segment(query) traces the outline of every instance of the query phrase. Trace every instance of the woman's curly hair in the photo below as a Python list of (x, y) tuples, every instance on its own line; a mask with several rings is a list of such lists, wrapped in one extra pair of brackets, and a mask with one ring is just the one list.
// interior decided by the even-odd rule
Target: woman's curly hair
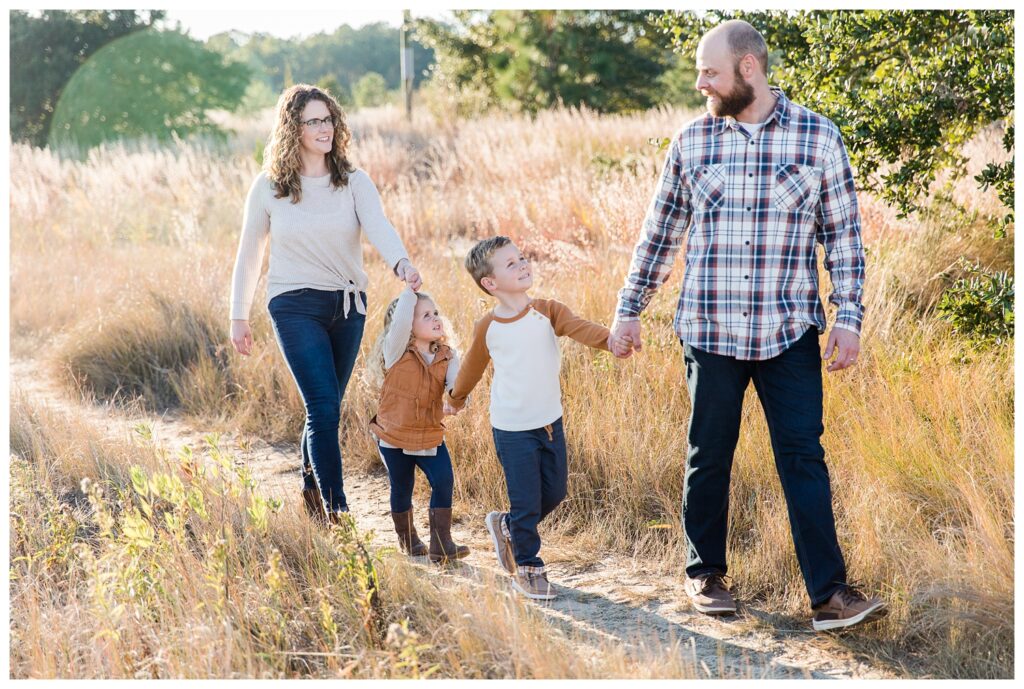
[(275, 198), (291, 197), (292, 204), (301, 201), (301, 156), (302, 112), (309, 101), (318, 100), (326, 105), (334, 122), (332, 150), (325, 157), (330, 173), (332, 187), (343, 188), (348, 182), (348, 175), (355, 169), (348, 159), (348, 146), (351, 140), (351, 132), (344, 119), (344, 112), (330, 94), (314, 86), (306, 84), (297, 84), (283, 91), (277, 102), (274, 128), (265, 149), (264, 158), (264, 169), (275, 188)]

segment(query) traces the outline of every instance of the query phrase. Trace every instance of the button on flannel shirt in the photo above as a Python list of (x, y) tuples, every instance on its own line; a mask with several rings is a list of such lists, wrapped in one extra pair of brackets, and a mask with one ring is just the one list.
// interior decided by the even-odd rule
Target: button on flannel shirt
[(617, 320), (635, 321), (668, 275), (686, 236), (685, 272), (674, 323), (676, 335), (696, 349), (746, 360), (763, 360), (779, 355), (813, 325), (822, 333), (827, 323), (818, 288), (816, 243), (822, 243), (834, 290), (829, 299), (837, 308), (835, 325), (859, 334), (864, 311), (861, 301), (865, 261), (860, 235), (860, 220), (852, 173), (839, 130), (830, 120), (789, 101), (780, 89), (772, 88), (778, 103), (765, 124), (752, 137), (732, 119), (706, 115), (686, 125), (673, 140), (654, 196), (645, 218), (624, 287), (619, 292)]

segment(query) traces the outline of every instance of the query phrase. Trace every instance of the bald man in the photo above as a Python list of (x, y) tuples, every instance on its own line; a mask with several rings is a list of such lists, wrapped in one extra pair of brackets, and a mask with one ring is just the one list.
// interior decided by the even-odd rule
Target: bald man
[[(696, 610), (709, 614), (733, 614), (737, 605), (725, 582), (729, 484), (746, 388), (752, 381), (765, 414), (787, 506), (797, 556), (814, 613), (813, 626), (817, 631), (845, 627), (881, 617), (887, 608), (879, 598), (868, 598), (849, 583), (834, 524), (829, 477), (820, 440), (823, 430), (822, 359), (831, 373), (855, 365), (864, 310), (861, 299), (865, 264), (853, 177), (839, 130), (830, 120), (791, 102), (767, 78), (768, 54), (764, 39), (749, 23), (734, 20), (721, 24), (702, 37), (696, 52), (697, 88), (706, 98), (707, 114), (684, 126), (672, 141), (656, 192), (646, 215), (618, 303), (611, 339), (622, 337), (638, 351), (642, 349), (639, 315), (667, 277), (685, 238), (685, 271), (674, 326), (683, 348), (692, 411), (689, 425), (682, 521), (688, 542), (686, 590)], [(826, 331), (826, 319), (818, 289), (816, 245), (821, 243), (834, 289), (829, 299), (838, 309), (822, 356), (817, 335)], [(631, 349), (619, 349), (617, 356), (630, 356)]]

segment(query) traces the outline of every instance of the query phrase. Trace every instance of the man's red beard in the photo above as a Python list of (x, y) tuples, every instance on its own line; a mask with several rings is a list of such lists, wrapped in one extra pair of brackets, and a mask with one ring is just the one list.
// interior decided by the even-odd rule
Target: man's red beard
[(721, 94), (716, 91), (710, 91), (718, 100), (713, 102), (711, 96), (707, 97), (707, 109), (714, 117), (735, 117), (749, 106), (755, 99), (754, 89), (740, 74), (738, 65), (734, 66), (735, 74), (735, 84), (728, 94)]

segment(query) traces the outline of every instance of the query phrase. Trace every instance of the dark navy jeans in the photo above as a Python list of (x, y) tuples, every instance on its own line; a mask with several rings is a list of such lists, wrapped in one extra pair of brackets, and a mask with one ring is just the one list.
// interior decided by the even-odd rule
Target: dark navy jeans
[[(354, 295), (349, 296), (348, 316), (344, 315), (346, 292), (304, 288), (287, 292), (273, 297), (268, 306), (277, 340), (302, 397), (306, 413), (306, 420), (301, 439), (304, 487), (318, 486), (327, 511), (347, 511), (347, 504), (343, 488), (342, 461), (339, 439), (340, 405), (357, 357), (365, 323), (365, 316), (357, 312)], [(365, 293), (359, 293), (359, 298), (365, 301)]]
[(687, 383), (692, 404), (683, 499), (683, 527), (689, 544), (686, 571), (690, 577), (714, 571), (726, 573), (726, 549), (730, 476), (734, 452), (738, 441), (744, 392), (752, 380), (766, 418), (777, 469), (782, 485), (798, 560), (813, 607), (825, 602), (846, 583), (845, 563), (836, 536), (829, 477), (820, 440), (823, 430), (822, 362), (816, 328), (812, 327), (801, 338), (778, 356), (763, 361), (746, 361), (705, 352), (683, 343)]
[(510, 505), (508, 523), (516, 564), (526, 566), (543, 566), (543, 561), (538, 555), (541, 543), (537, 530), (538, 523), (556, 508), (567, 495), (567, 453), (561, 417), (548, 426), (527, 431), (506, 431), (492, 428), (497, 454), (504, 473)]
[(451, 461), (446, 445), (442, 443), (437, 449), (437, 456), (406, 455), (400, 448), (385, 448), (378, 444), (378, 448), (388, 473), (390, 488), (390, 504), (392, 512), (400, 513), (411, 509), (413, 492), (415, 481), (415, 469), (418, 465), (425, 475), (431, 488), (430, 508), (451, 508), (452, 503), (454, 479)]

